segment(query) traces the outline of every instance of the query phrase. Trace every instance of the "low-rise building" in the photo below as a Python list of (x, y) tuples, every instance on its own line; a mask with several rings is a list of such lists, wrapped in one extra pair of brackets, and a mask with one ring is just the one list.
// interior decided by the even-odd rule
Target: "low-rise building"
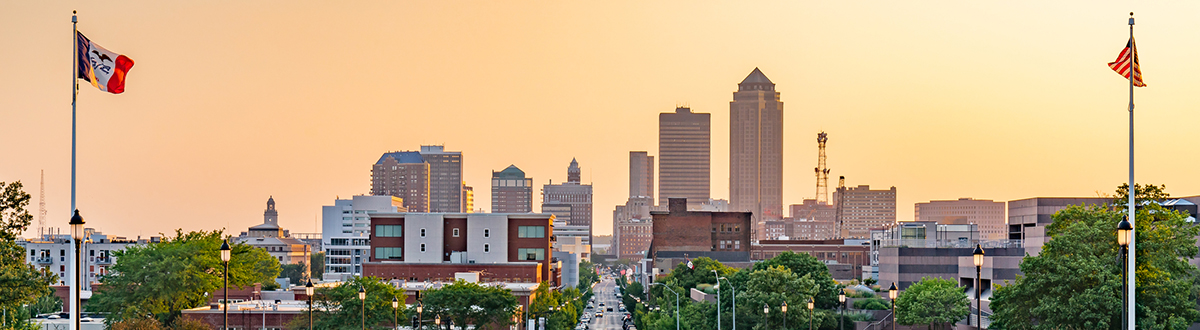
[(652, 238), (648, 258), (652, 259), (653, 264), (650, 275), (655, 276), (669, 271), (677, 264), (693, 258), (708, 257), (733, 267), (744, 267), (750, 265), (750, 256), (751, 242), (750, 229), (752, 225), (750, 212), (723, 212), (691, 211), (687, 210), (687, 201), (683, 198), (669, 198), (668, 211), (653, 211)]
[(368, 214), (376, 212), (407, 212), (401, 197), (389, 196), (374, 196), (358, 195), (347, 199), (336, 199), (333, 205), (322, 206), (322, 249), (325, 253), (325, 266), (322, 278), (326, 280), (345, 280), (362, 273), (362, 264), (371, 254), (369, 238), (371, 226)]
[(515, 214), (483, 213), (387, 213), (370, 213), (371, 235), (369, 243), (372, 253), (364, 263), (362, 276), (375, 276), (387, 279), (400, 279), (412, 281), (453, 281), (455, 273), (480, 272), (480, 282), (536, 283), (553, 280), (551, 269), (552, 248), (550, 239), (553, 235), (553, 215), (529, 213)]

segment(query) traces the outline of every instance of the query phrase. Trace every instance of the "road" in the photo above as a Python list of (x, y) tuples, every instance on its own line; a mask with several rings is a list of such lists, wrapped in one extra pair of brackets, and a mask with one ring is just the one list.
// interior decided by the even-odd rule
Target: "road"
[[(616, 288), (615, 281), (611, 278), (604, 278), (592, 289), (596, 298), (596, 307), (590, 311), (592, 319), (589, 325), (589, 330), (622, 330), (622, 320), (624, 313), (619, 311), (620, 300), (614, 296)], [(594, 318), (597, 311), (603, 312), (604, 316), (600, 318)], [(612, 308), (612, 312), (607, 311), (608, 308)], [(598, 305), (603, 302), (604, 306)]]

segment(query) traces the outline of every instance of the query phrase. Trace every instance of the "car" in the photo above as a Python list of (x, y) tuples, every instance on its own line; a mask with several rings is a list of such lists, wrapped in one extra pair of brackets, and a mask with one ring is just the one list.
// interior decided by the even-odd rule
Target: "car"
[(603, 317), (603, 313), (598, 311), (598, 312), (595, 313), (595, 317), (597, 318), (601, 318)]
[(600, 302), (599, 305), (600, 306), (605, 306), (604, 302)]
[(613, 308), (611, 307), (609, 307), (605, 310), (608, 312), (612, 312), (613, 310)]

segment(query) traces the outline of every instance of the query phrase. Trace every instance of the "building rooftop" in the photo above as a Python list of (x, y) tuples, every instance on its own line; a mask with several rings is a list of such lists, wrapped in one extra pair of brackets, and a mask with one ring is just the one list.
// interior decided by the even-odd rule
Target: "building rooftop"
[(773, 84), (773, 82), (768, 79), (760, 70), (757, 66), (740, 84), (757, 83)]
[(514, 165), (510, 165), (503, 170), (498, 172), (493, 172), (493, 178), (504, 179), (525, 179), (525, 172), (524, 172)]
[(377, 162), (376, 165), (381, 164), (388, 158), (393, 158), (399, 163), (405, 164), (420, 163), (424, 163), (424, 160), (420, 153), (421, 152), (407, 151), (402, 151), (400, 152), (392, 152), (384, 153), (381, 157)]

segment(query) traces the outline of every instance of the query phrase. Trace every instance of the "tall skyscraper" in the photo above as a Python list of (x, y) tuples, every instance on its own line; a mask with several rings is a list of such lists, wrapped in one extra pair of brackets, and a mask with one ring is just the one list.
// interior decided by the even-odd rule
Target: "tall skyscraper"
[(780, 100), (780, 93), (776, 91), (775, 85), (756, 67), (738, 86), (738, 91), (733, 94), (734, 99), (730, 103), (730, 196), (731, 208), (735, 211), (751, 211), (757, 228), (766, 220), (782, 219), (783, 128), (783, 104)]
[(592, 226), (592, 185), (579, 183), (580, 169), (577, 161), (573, 159), (568, 168), (568, 181), (562, 184), (548, 184), (543, 186), (543, 199), (541, 212), (554, 214), (559, 221), (563, 221), (572, 226)]
[(887, 190), (871, 190), (868, 185), (860, 185), (856, 187), (839, 187), (834, 195), (835, 203), (841, 202), (839, 217), (841, 222), (841, 238), (856, 239), (870, 239), (870, 229), (879, 228), (896, 223), (896, 188), (892, 187)]
[(654, 157), (648, 155), (647, 151), (630, 151), (629, 182), (629, 197), (654, 197)]
[(514, 165), (511, 165), (499, 172), (493, 171), (492, 175), (491, 194), (492, 201), (491, 208), (491, 213), (527, 213), (532, 212), (532, 178), (525, 177), (525, 173)]
[(384, 153), (372, 168), (372, 186), (371, 195), (384, 196), (393, 196), (403, 198), (404, 206), (411, 212), (429, 212), (430, 206), (429, 198), (430, 184), (430, 164), (425, 162), (420, 152), (404, 151)]
[(462, 202), (464, 213), (474, 213), (474, 202), (473, 187), (467, 186), (464, 181), (462, 188)]
[(444, 146), (433, 145), (431, 146), (421, 146), (420, 154), (425, 162), (430, 165), (430, 183), (429, 200), (430, 207), (429, 212), (442, 213), (455, 213), (464, 212), (462, 201), (463, 180), (462, 175), (462, 153), (457, 151), (445, 151)]
[(577, 243), (585, 247), (582, 253), (590, 256), (590, 250), (592, 231), (593, 207), (593, 194), (592, 185), (580, 183), (581, 169), (577, 161), (573, 158), (567, 169), (567, 182), (559, 185), (551, 184), (544, 185), (542, 190), (543, 198), (541, 209), (541, 213), (549, 213), (556, 216), (555, 222), (564, 224), (561, 228), (557, 224), (555, 228), (556, 235), (583, 236), (577, 234), (586, 233), (581, 241)]
[[(677, 107), (674, 113), (659, 113), (659, 205), (667, 206), (669, 198), (686, 198), (689, 207), (696, 208), (703, 202), (710, 199), (710, 182), (711, 116), (707, 113), (694, 113), (688, 107)], [(653, 196), (652, 190), (649, 196)]]

